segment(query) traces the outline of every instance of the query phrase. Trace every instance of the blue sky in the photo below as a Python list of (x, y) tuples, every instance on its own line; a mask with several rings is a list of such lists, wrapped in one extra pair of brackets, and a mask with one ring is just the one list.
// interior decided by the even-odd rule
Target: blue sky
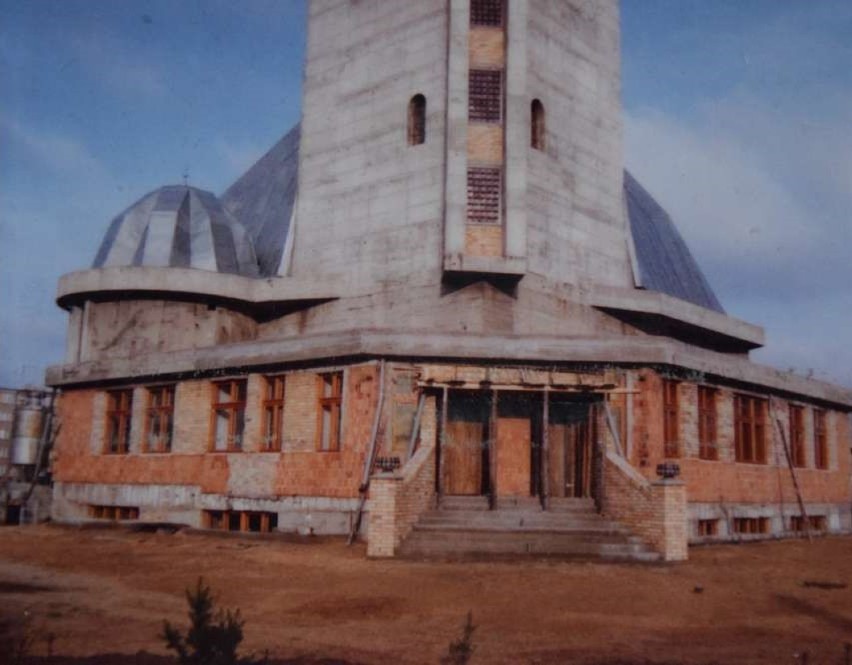
[[(187, 171), (191, 183), (219, 193), (298, 120), (306, 7), (301, 0), (194, 0), (174, 1), (56, 0), (0, 1), (0, 386), (40, 382), (45, 366), (62, 360), (66, 317), (52, 302), (59, 275), (89, 266), (109, 220), (138, 197), (162, 184), (179, 182)], [(624, 0), (622, 4), (623, 76), (626, 163), (631, 170), (671, 213), (729, 313), (767, 327), (768, 348), (755, 354), (756, 360), (852, 386), (852, 267), (849, 260), (852, 233), (852, 4), (848, 0)]]

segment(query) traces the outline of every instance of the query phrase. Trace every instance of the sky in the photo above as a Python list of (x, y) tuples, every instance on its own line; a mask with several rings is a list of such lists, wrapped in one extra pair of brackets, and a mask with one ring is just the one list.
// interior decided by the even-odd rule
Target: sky
[[(66, 316), (53, 302), (59, 275), (89, 266), (111, 218), (157, 186), (184, 181), (219, 194), (299, 120), (305, 16), (304, 0), (27, 0), (0, 0), (0, 387), (42, 383), (45, 367), (63, 360)], [(852, 2), (845, 0), (622, 0), (622, 82), (626, 166), (671, 214), (729, 314), (766, 327), (767, 347), (752, 354), (756, 361), (852, 387), (852, 69)]]

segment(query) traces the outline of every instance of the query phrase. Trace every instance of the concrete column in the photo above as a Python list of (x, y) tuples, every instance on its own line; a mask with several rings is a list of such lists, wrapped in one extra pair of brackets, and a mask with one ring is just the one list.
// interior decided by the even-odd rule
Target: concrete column
[(527, 156), (530, 145), (531, 101), (528, 97), (526, 84), (527, 74), (527, 61), (528, 3), (524, 1), (507, 2), (507, 35), (505, 153), (505, 256), (509, 259), (526, 259), (527, 252), (526, 229), (526, 202)]
[(655, 513), (654, 518), (657, 522), (658, 540), (656, 544), (665, 561), (683, 561), (688, 559), (688, 533), (686, 491), (685, 483), (677, 480), (661, 480), (652, 483), (652, 504)]

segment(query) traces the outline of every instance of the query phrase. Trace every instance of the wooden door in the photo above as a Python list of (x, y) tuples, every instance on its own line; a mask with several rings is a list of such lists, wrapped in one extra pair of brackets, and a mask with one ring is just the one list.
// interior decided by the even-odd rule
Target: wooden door
[(509, 393), (501, 393), (498, 398), (496, 433), (496, 492), (498, 496), (510, 497), (531, 496), (531, 470), (534, 405), (530, 395)]
[(553, 401), (549, 407), (548, 456), (548, 478), (550, 495), (554, 497), (589, 497), (591, 488), (591, 466), (592, 460), (591, 449), (590, 404), (581, 402)]
[(482, 477), (486, 476), (488, 425), (490, 410), (490, 402), (488, 394), (457, 391), (450, 391), (449, 396), (446, 429), (441, 448), (442, 461), (441, 465), (442, 471), (441, 486), (443, 494), (452, 495), (481, 495), (486, 488)]

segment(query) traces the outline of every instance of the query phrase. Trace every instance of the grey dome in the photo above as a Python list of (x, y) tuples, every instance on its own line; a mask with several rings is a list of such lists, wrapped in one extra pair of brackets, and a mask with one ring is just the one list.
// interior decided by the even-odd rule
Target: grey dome
[(166, 186), (149, 193), (113, 219), (98, 251), (92, 267), (136, 266), (192, 268), (254, 277), (258, 276), (258, 265), (252, 241), (244, 226), (235, 219), (212, 193), (188, 186)]

